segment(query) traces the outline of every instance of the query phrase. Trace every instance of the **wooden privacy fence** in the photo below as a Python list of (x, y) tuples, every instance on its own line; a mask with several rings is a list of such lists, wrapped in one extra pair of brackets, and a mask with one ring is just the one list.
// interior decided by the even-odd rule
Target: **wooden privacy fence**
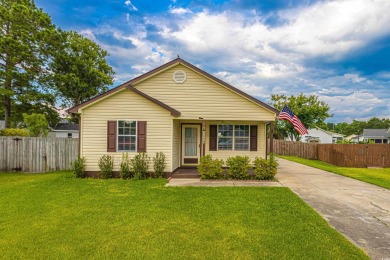
[(0, 171), (3, 172), (16, 171), (38, 173), (60, 170), (65, 170), (70, 169), (71, 163), (78, 155), (78, 139), (66, 138), (33, 137), (32, 137), (0, 137)]
[(274, 154), (283, 155), (295, 156), (307, 159), (316, 159), (335, 165), (343, 167), (354, 167), (358, 168), (373, 167), (390, 167), (390, 144), (327, 144), (307, 143), (278, 140), (274, 140), (273, 143)]
[[(318, 148), (316, 143), (310, 143), (294, 142), (290, 141), (278, 140), (274, 139), (273, 142), (273, 149), (274, 153), (280, 155), (284, 155), (295, 156), (308, 159), (317, 159), (318, 150), (317, 152)], [(268, 147), (270, 147), (269, 144)]]
[(343, 167), (355, 167), (359, 168), (370, 167), (390, 167), (390, 144), (318, 144), (318, 158), (319, 160)]

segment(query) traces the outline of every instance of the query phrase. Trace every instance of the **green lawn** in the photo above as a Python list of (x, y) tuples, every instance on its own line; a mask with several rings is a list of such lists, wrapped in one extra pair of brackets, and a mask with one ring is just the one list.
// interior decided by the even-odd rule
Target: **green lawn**
[(278, 157), (306, 165), (324, 170), (359, 180), (389, 189), (390, 189), (390, 168), (355, 168), (339, 167), (331, 164), (316, 160), (310, 160), (292, 156), (278, 156)]
[(164, 187), (166, 180), (128, 181), (117, 179), (106, 180), (73, 178), (72, 174), (64, 172), (45, 174), (0, 174), (0, 246), (1, 258), (10, 259), (38, 259), (55, 258), (78, 259), (95, 258), (118, 259), (316, 259), (369, 259), (365, 254), (332, 228), (313, 210), (287, 188), (223, 187), (216, 188), (198, 187)]

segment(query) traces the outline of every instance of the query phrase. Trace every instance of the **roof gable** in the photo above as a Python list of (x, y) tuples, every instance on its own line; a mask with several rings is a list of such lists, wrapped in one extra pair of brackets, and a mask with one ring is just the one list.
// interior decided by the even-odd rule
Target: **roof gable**
[(79, 105), (66, 110), (70, 113), (78, 113), (78, 110), (83, 107), (102, 99), (107, 98), (111, 95), (122, 89), (127, 88), (134, 91), (144, 97), (159, 105), (168, 110), (175, 116), (179, 116), (180, 112), (158, 100), (145, 93), (140, 91), (133, 87), (147, 79), (159, 74), (179, 64), (180, 64), (190, 69), (214, 82), (223, 87), (227, 88), (227, 89), (257, 105), (258, 105), (276, 115), (278, 115), (279, 111), (267, 104), (238, 89), (223, 81), (206, 72), (191, 64), (178, 57), (175, 59), (152, 70), (146, 73), (124, 83)]

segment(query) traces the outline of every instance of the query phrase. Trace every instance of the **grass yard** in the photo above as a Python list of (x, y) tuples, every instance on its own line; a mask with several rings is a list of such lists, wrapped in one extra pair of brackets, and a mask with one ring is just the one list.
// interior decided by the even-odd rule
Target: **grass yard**
[(259, 259), (369, 259), (365, 254), (332, 228), (313, 210), (287, 188), (223, 187), (216, 188), (202, 187), (164, 187), (166, 180), (128, 181), (117, 179), (106, 180), (73, 178), (70, 172), (42, 174), (0, 174), (0, 246), (1, 258), (10, 259), (24, 259), (68, 258), (79, 259), (93, 258), (126, 259)]
[(340, 167), (324, 162), (316, 160), (310, 160), (302, 158), (291, 156), (277, 156), (279, 157), (309, 166), (324, 170), (355, 179), (359, 180), (379, 186), (385, 188), (390, 189), (390, 168), (354, 168)]

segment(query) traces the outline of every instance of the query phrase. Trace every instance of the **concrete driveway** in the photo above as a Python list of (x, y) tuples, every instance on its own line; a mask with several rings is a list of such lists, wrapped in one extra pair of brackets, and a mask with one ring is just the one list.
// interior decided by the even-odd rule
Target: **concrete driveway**
[(357, 245), (367, 252), (370, 257), (374, 259), (383, 259), (390, 260), (390, 190), (356, 180), (293, 162), (278, 158), (279, 165), (279, 171), (277, 177), (283, 186), (288, 187), (318, 212), (331, 225)]

